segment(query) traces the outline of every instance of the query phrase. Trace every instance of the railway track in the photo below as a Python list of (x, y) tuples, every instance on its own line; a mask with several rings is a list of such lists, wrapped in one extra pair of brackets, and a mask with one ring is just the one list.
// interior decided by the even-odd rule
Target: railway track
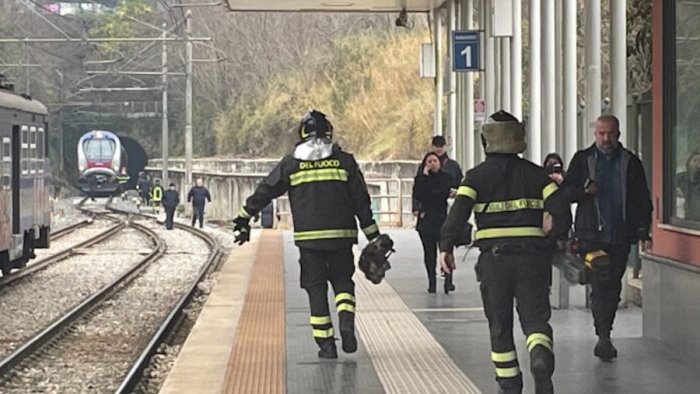
[[(141, 313), (143, 318), (138, 318), (134, 325), (143, 324), (124, 340), (137, 351), (127, 352), (119, 349), (108, 357), (114, 358), (102, 368), (111, 371), (99, 382), (89, 383), (117, 393), (134, 392), (144, 371), (159, 347), (177, 327), (185, 309), (197, 292), (197, 285), (219, 262), (222, 252), (215, 239), (202, 231), (178, 224), (174, 226), (196, 238), (201, 245), (175, 251), (169, 258), (165, 240), (175, 232), (164, 232), (160, 235), (148, 226), (156, 223), (152, 216), (123, 211), (110, 207), (110, 200), (103, 211), (96, 212), (86, 208), (92, 215), (121, 220), (116, 217), (126, 215), (126, 219), (114, 226), (129, 226), (149, 237), (154, 246), (153, 251), (129, 270), (73, 308), (28, 341), (0, 362), (0, 375), (7, 378), (0, 391), (7, 392), (21, 392), (31, 387), (22, 387), (21, 382), (32, 381), (31, 377), (24, 376), (19, 371), (31, 371), (33, 365), (49, 359), (48, 365), (64, 365), (84, 354), (86, 349), (94, 349), (95, 345), (85, 333), (119, 331), (113, 328), (99, 326), (106, 321), (122, 321), (129, 325), (134, 313)], [(138, 300), (138, 288), (150, 288), (160, 280), (159, 273), (179, 260), (183, 262), (184, 279), (175, 281), (172, 293), (162, 297), (168, 305), (155, 305), (145, 312), (138, 307), (150, 306), (148, 300)], [(209, 252), (198, 257), (186, 251), (208, 249)], [(81, 372), (70, 373), (62, 368), (60, 373), (65, 376), (86, 376)], [(109, 354), (109, 350), (100, 346), (100, 354)], [(122, 302), (133, 306), (120, 310)], [(190, 264), (198, 258), (202, 261), (198, 264)], [(63, 357), (69, 357), (62, 363)], [(95, 365), (94, 359), (89, 365)]]

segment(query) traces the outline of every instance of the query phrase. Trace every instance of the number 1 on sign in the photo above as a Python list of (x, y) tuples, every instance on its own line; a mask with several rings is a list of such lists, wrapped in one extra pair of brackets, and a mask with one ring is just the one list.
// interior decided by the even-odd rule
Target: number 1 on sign
[(471, 46), (466, 46), (461, 52), (460, 54), (464, 56), (465, 56), (466, 64), (466, 65), (467, 68), (471, 68), (472, 66)]

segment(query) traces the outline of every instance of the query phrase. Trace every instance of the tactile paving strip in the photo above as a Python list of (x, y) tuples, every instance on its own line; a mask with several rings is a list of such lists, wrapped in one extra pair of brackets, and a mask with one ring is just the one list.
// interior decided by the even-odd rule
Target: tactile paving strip
[(359, 271), (355, 277), (358, 308), (356, 319), (359, 335), (370, 356), (383, 387), (387, 393), (407, 394), (450, 393), (476, 394), (481, 393), (475, 384), (457, 367), (444, 350), (388, 283), (384, 281), (378, 285), (372, 285)]
[(247, 394), (251, 393), (270, 394), (281, 394), (285, 392), (285, 325), (284, 294), (282, 232), (264, 229), (260, 239), (257, 257), (251, 272), (249, 283), (232, 353), (229, 363), (225, 392), (229, 394)]

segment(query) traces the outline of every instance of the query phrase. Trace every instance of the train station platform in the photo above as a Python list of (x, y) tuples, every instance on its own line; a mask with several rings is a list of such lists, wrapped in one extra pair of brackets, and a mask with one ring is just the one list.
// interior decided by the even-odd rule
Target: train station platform
[[(490, 360), (488, 329), (473, 268), (478, 252), (473, 250), (463, 261), (465, 249), (457, 250), (458, 268), (455, 277), (456, 292), (448, 294), (428, 294), (420, 242), (414, 230), (387, 230), (396, 243), (396, 253), (391, 257), (392, 267), (381, 285), (373, 285), (356, 273), (358, 352), (350, 355), (340, 352), (337, 360), (318, 360), (308, 320), (309, 315), (306, 294), (299, 286), (298, 252), (288, 231), (265, 230), (254, 234), (252, 242), (235, 248), (219, 274), (214, 288), (160, 393), (378, 393), (495, 393), (494, 368)], [(590, 311), (585, 308), (583, 287), (573, 288), (570, 308), (563, 310), (554, 310), (551, 321), (554, 331), (556, 366), (554, 381), (556, 393), (601, 393), (696, 393), (700, 383), (700, 367), (691, 360), (673, 352), (657, 341), (642, 337), (642, 309), (632, 306), (619, 310), (612, 339), (620, 354), (617, 360), (605, 364), (592, 355), (596, 341)], [(524, 335), (517, 326), (514, 331), (527, 393), (533, 393)]]

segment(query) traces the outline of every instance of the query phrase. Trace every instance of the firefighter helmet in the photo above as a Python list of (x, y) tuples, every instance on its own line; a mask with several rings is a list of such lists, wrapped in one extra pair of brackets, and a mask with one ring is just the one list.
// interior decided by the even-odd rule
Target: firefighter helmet
[(517, 154), (524, 152), (527, 146), (525, 139), (525, 129), (523, 123), (506, 111), (500, 110), (489, 117), (481, 126), (481, 135), (485, 153), (494, 153)]
[(333, 127), (329, 120), (327, 119), (325, 114), (315, 110), (311, 110), (302, 117), (298, 130), (299, 137), (301, 141), (306, 141), (315, 138), (323, 138), (331, 140), (332, 138)]

